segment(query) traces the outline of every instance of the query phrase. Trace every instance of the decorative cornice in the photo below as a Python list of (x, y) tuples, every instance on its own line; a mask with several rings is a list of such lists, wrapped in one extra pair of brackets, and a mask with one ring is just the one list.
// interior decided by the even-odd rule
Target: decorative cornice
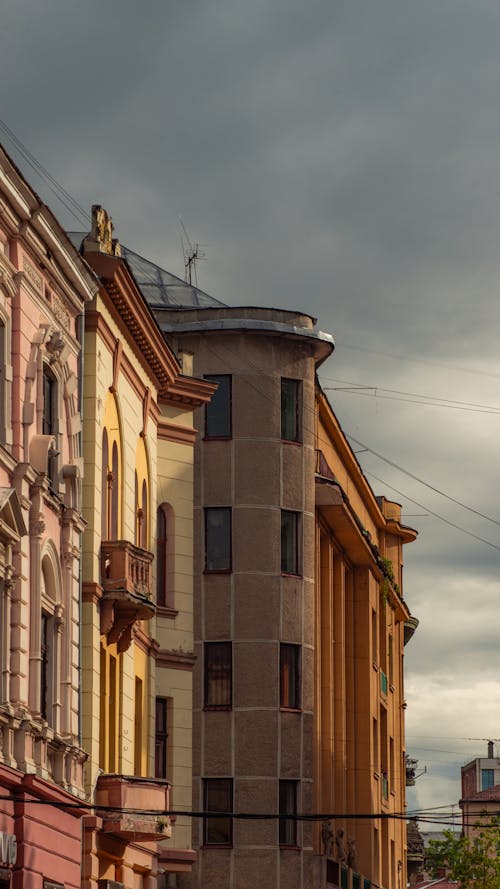
[(96, 274), (100, 276), (114, 315), (125, 337), (133, 341), (137, 356), (155, 376), (160, 391), (166, 390), (179, 373), (180, 368), (175, 356), (167, 344), (124, 260), (118, 257), (99, 253), (86, 253), (85, 258)]
[(90, 603), (97, 604), (101, 599), (103, 594), (103, 590), (101, 586), (95, 582), (87, 581), (82, 583), (82, 601), (85, 603)]
[(197, 433), (196, 429), (189, 427), (183, 427), (162, 418), (161, 417), (158, 423), (157, 439), (164, 440), (194, 446), (196, 441)]
[(159, 649), (156, 653), (156, 662), (158, 667), (166, 668), (189, 671), (192, 671), (197, 657), (192, 653), (188, 653), (164, 650), (165, 649)]
[(182, 404), (193, 408), (198, 407), (209, 402), (213, 394), (217, 388), (217, 384), (212, 383), (198, 378), (179, 375), (168, 388), (166, 392), (161, 393), (161, 401), (172, 406), (178, 406)]

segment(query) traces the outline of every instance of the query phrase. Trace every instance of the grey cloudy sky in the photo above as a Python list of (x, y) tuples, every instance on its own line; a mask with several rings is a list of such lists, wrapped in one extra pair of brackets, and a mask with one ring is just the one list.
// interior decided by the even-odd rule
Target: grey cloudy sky
[[(486, 750), (485, 742), (464, 740), (500, 737), (499, 555), (498, 454), (500, 368), (497, 356), (500, 324), (500, 5), (494, 0), (311, 0), (306, 4), (292, 0), (87, 0), (83, 5), (66, 0), (4, 0), (1, 13), (0, 60), (1, 118), (85, 208), (98, 201), (112, 213), (118, 237), (131, 248), (182, 276), (179, 215), (208, 258), (198, 266), (199, 286), (225, 302), (299, 307), (318, 317), (320, 327), (336, 335), (337, 349), (320, 374), (324, 387), (367, 386), (362, 392), (330, 391), (332, 403), (348, 433), (440, 490), (494, 519), (497, 524), (463, 509), (365, 451), (359, 458), (374, 488), (402, 502), (407, 521), (420, 531), (419, 541), (407, 549), (405, 595), (422, 624), (407, 650), (408, 748), (428, 769), (409, 799), (412, 806), (439, 806), (459, 800), (459, 765)], [(11, 142), (0, 134), (5, 146), (68, 228), (80, 227), (21, 159)], [(495, 545), (490, 546), (434, 518), (432, 511)], [(470, 405), (420, 404), (426, 395)], [(419, 395), (415, 400), (383, 389)]]

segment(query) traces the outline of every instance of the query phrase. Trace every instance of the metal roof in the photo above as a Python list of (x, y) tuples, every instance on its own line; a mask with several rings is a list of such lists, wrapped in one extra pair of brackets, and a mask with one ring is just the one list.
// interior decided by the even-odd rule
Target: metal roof
[[(120, 243), (122, 256), (126, 261), (146, 301), (151, 308), (175, 309), (188, 308), (225, 307), (224, 303), (178, 277), (126, 247)], [(68, 236), (76, 248), (80, 250), (81, 244), (85, 236), (84, 232), (68, 232)]]

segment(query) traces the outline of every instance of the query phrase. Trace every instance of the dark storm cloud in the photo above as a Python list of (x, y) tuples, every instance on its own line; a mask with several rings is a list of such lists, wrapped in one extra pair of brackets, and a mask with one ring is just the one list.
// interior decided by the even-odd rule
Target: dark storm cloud
[[(319, 327), (336, 335), (337, 350), (321, 371), (324, 386), (338, 386), (337, 380), (500, 407), (500, 369), (497, 358), (500, 321), (500, 62), (498, 52), (500, 8), (494, 0), (421, 0), (417, 3), (356, 0), (254, 0), (183, 0), (91, 0), (79, 5), (60, 0), (8, 0), (3, 4), (0, 34), (2, 118), (86, 209), (97, 200), (109, 209), (122, 242), (174, 272), (182, 273), (178, 212), (209, 258), (198, 267), (199, 285), (224, 301), (302, 308), (319, 318)], [(494, 645), (500, 622), (497, 605), (499, 552), (430, 516), (419, 516), (427, 508), (500, 546), (500, 528), (441, 497), (368, 453), (358, 455), (372, 484), (398, 501), (421, 538), (409, 547), (405, 567), (406, 597), (422, 624), (406, 652), (409, 731), (422, 734), (465, 734), (481, 737), (498, 733), (491, 715), (500, 702), (500, 656)], [(498, 416), (427, 406), (331, 391), (332, 402), (346, 431), (444, 492), (498, 520)], [(418, 786), (419, 798), (437, 805), (459, 795), (443, 756), (431, 781)], [(76, 224), (27, 166), (26, 175), (70, 229)], [(11, 143), (4, 145), (23, 166)]]

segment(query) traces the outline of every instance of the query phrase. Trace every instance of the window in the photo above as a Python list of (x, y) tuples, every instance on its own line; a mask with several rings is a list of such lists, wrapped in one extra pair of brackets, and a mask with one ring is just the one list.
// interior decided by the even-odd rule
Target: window
[[(50, 436), (56, 436), (57, 432), (57, 383), (53, 374), (48, 365), (44, 364), (43, 369), (43, 397), (42, 420), (42, 434)], [(57, 462), (58, 452), (56, 448), (52, 446), (48, 452), (47, 474), (49, 478), (52, 488), (56, 488), (57, 472)]]
[(156, 527), (157, 539), (156, 562), (156, 589), (157, 605), (164, 608), (174, 609), (175, 602), (175, 514), (171, 505), (167, 503), (162, 503), (157, 510), (157, 523)]
[(301, 440), (300, 427), (300, 403), (301, 381), (286, 378), (282, 378), (281, 383), (281, 440), (298, 442)]
[(299, 513), (290, 511), (282, 510), (281, 513), (281, 572), (289, 574), (299, 575), (299, 554), (298, 547)]
[(49, 645), (51, 625), (51, 616), (45, 612), (41, 613), (41, 659), (40, 682), (40, 712), (43, 719), (48, 722), (50, 706), (49, 702), (50, 684), (50, 666)]
[(212, 709), (222, 708), (226, 709), (232, 707), (232, 642), (207, 642), (204, 646), (204, 707)]
[(226, 507), (205, 509), (205, 570), (209, 572), (231, 571), (231, 509)]
[(291, 709), (300, 709), (301, 705), (300, 680), (300, 664), (301, 646), (293, 644), (280, 644), (280, 707)]
[(167, 764), (168, 718), (168, 702), (166, 698), (156, 697), (155, 722), (155, 777), (161, 779), (166, 779), (167, 775)]
[(218, 385), (218, 387), (211, 399), (205, 410), (205, 438), (230, 438), (232, 434), (232, 379), (230, 375), (208, 375), (204, 378)]
[[(233, 781), (229, 778), (221, 779), (204, 779), (204, 811), (212, 813), (231, 813), (233, 805)], [(232, 847), (232, 817), (218, 817), (214, 818), (206, 817), (204, 821), (204, 845), (212, 845)]]
[(494, 769), (481, 769), (481, 791), (491, 789), (494, 785)]
[(290, 819), (286, 816), (296, 816), (297, 812), (297, 782), (292, 780), (279, 780), (279, 842), (280, 846), (297, 846), (297, 823), (295, 819)]

